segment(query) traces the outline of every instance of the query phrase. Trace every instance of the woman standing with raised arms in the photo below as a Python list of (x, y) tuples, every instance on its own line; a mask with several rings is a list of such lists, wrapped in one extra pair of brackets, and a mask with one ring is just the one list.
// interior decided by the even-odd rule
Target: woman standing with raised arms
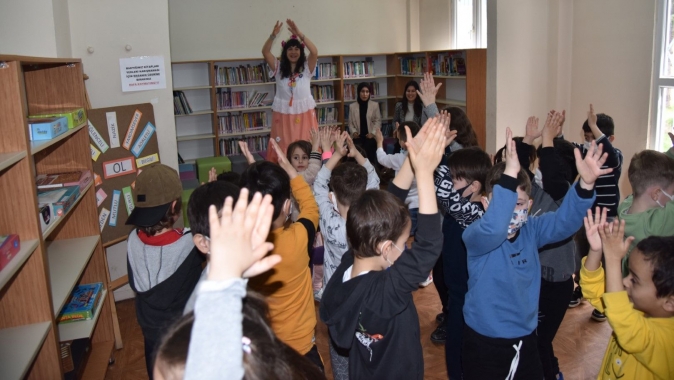
[[(310, 90), (311, 78), (317, 64), (318, 52), (316, 47), (298, 28), (294, 21), (287, 18), (286, 22), (291, 35), (289, 39), (282, 42), (282, 51), (280, 59), (277, 59), (271, 51), (272, 44), (281, 30), (283, 23), (278, 21), (262, 49), (263, 56), (270, 69), (270, 76), (275, 77), (276, 89), (272, 109), (273, 113), (270, 139), (274, 139), (285, 153), (289, 144), (297, 140), (310, 140), (310, 129), (318, 127), (314, 109), (316, 105)], [(274, 162), (277, 160), (275, 151), (269, 143), (267, 159)], [(309, 57), (305, 55), (304, 49), (305, 45), (309, 51)]]

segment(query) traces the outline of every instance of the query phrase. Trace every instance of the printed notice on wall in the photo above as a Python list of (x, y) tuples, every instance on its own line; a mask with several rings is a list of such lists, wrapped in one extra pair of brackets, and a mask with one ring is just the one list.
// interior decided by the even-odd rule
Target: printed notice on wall
[(160, 89), (166, 88), (166, 76), (165, 65), (163, 56), (141, 56), (143, 57), (120, 58), (120, 66), (122, 86), (122, 91), (125, 92)]

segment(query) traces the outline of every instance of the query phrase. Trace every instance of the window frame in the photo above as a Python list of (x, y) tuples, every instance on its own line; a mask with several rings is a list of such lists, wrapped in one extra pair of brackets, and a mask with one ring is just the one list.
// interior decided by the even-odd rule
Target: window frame
[(669, 0), (658, 0), (656, 7), (656, 16), (654, 33), (652, 82), (651, 89), (650, 114), (649, 129), (647, 146), (651, 149), (659, 151), (662, 144), (662, 134), (660, 128), (662, 124), (662, 115), (661, 110), (662, 106), (661, 91), (661, 87), (670, 87), (674, 90), (674, 71), (671, 77), (664, 77), (665, 68), (667, 56), (666, 51), (666, 37), (669, 25), (666, 21), (669, 12)]

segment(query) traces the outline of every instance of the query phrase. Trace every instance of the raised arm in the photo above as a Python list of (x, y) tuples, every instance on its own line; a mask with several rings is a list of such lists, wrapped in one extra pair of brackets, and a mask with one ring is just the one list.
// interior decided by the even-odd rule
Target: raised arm
[(272, 52), (271, 53), (271, 48), (275, 39), (278, 35), (282, 27), (283, 23), (279, 21), (277, 21), (271, 33), (265, 42), (262, 48), (262, 54), (271, 71), (274, 72), (276, 69), (276, 58)]
[(420, 85), (420, 89), (417, 93), (424, 105), (421, 120), (421, 125), (425, 124), (426, 120), (435, 116), (438, 114), (438, 108), (436, 102), (436, 96), (440, 87), (442, 86), (442, 83), (435, 84), (432, 73), (425, 73)]
[(562, 199), (566, 194), (568, 190), (569, 184), (561, 169), (563, 165), (562, 161), (554, 147), (554, 138), (561, 132), (561, 121), (558, 123), (546, 123), (542, 132), (542, 147), (539, 156), (539, 170), (541, 171), (544, 191), (550, 195), (556, 201)]
[(612, 168), (617, 168), (622, 166), (622, 158), (617, 152), (610, 141), (608, 136), (602, 133), (599, 129), (597, 125), (597, 116), (594, 112), (593, 106), (594, 105), (590, 104), (590, 109), (588, 112), (588, 125), (590, 128), (596, 141), (597, 145), (601, 144), (603, 146), (603, 150), (607, 155), (607, 159), (605, 163), (606, 166)]
[(316, 47), (313, 42), (308, 39), (305, 34), (300, 31), (294, 21), (290, 19), (287, 19), (286, 22), (288, 25), (288, 30), (293, 34), (297, 36), (305, 45), (309, 49), (309, 54), (307, 58), (308, 67), (310, 72), (313, 73), (315, 69), (317, 63), (318, 57), (318, 51)]

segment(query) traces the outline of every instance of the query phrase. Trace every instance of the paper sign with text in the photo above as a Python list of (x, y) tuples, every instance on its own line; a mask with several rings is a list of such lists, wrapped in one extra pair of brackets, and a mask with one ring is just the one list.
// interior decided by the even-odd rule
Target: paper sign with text
[(108, 144), (105, 141), (98, 131), (93, 125), (90, 120), (89, 122), (88, 120), (88, 128), (90, 137), (94, 143), (95, 143), (102, 153), (105, 153), (109, 148)]
[(118, 129), (116, 112), (107, 112), (106, 115), (108, 129), (110, 141), (110, 148), (116, 148), (120, 146)]
[(125, 149), (129, 150), (131, 146), (132, 141), (139, 124), (142, 113), (138, 110), (136, 110), (132, 118), (123, 141), (122, 145)]
[(131, 174), (136, 172), (136, 166), (133, 157), (125, 158), (103, 162), (103, 170), (105, 179), (113, 178), (119, 176)]
[(140, 56), (142, 57), (120, 58), (120, 68), (122, 87), (122, 92), (161, 89), (166, 88), (166, 74), (164, 56)]

